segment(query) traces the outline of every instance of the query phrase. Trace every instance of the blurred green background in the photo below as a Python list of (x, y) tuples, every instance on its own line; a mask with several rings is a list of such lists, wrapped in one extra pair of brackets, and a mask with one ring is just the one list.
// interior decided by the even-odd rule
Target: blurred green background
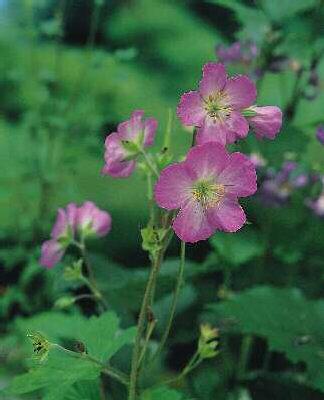
[[(191, 142), (191, 135), (177, 121), (175, 110), (181, 94), (196, 87), (204, 63), (217, 60), (216, 48), (220, 45), (228, 46), (237, 40), (254, 42), (260, 51), (254, 65), (228, 64), (230, 73), (249, 73), (256, 79), (259, 105), (278, 105), (284, 112), (283, 128), (276, 140), (259, 142), (251, 134), (246, 142), (232, 146), (248, 154), (257, 153), (267, 161), (259, 175), (260, 194), (244, 202), (250, 224), (236, 235), (216, 234), (210, 242), (189, 246), (188, 285), (184, 294), (176, 330), (172, 337), (172, 347), (164, 362), (171, 370), (178, 369), (193, 346), (194, 334), (191, 322), (197, 325), (206, 318), (220, 325), (220, 315), (242, 315), (247, 324), (235, 333), (225, 325), (226, 342), (216, 372), (209, 366), (197, 373), (188, 394), (197, 399), (324, 399), (324, 302), (324, 220), (307, 205), (307, 199), (316, 200), (322, 191), (320, 176), (324, 173), (324, 146), (316, 139), (316, 131), (324, 119), (324, 5), (322, 0), (199, 1), (188, 0), (0, 0), (0, 263), (0, 351), (0, 369), (7, 377), (22, 369), (21, 353), (12, 359), (8, 355), (16, 339), (15, 319), (20, 316), (30, 317), (50, 308), (62, 287), (59, 282), (60, 267), (50, 272), (42, 270), (38, 263), (41, 242), (48, 238), (58, 207), (74, 202), (93, 201), (112, 215), (114, 228), (108, 236), (91, 244), (97, 274), (106, 283), (107, 298), (126, 323), (133, 322), (148, 263), (147, 254), (141, 250), (140, 228), (146, 225), (146, 181), (138, 171), (128, 179), (114, 179), (101, 175), (105, 137), (135, 109), (144, 109), (146, 116), (154, 116), (159, 122), (155, 150), (161, 149), (170, 111), (173, 116), (170, 152), (175, 160), (184, 155)], [(286, 191), (286, 200), (272, 205), (262, 195), (262, 182), (278, 172), (286, 160), (296, 162), (295, 175), (276, 191)], [(267, 347), (269, 356), (267, 373), (243, 378), (235, 373), (239, 344), (243, 333), (255, 334), (256, 340), (250, 354), (250, 370), (259, 370)], [(174, 275), (174, 262), (168, 260), (165, 270), (166, 283), (161, 290), (161, 319), (169, 303), (162, 300), (173, 289), (169, 281)], [(243, 308), (226, 305), (233, 293), (251, 289), (239, 302)], [(301, 174), (307, 175), (307, 183), (299, 188), (291, 181)], [(257, 305), (261, 303), (278, 324), (272, 325), (263, 319), (265, 311)], [(169, 252), (171, 258), (177, 257), (178, 245), (175, 239)], [(83, 304), (84, 314), (91, 310), (91, 305)], [(302, 320), (301, 309), (309, 320)], [(278, 312), (286, 307), (288, 314)]]

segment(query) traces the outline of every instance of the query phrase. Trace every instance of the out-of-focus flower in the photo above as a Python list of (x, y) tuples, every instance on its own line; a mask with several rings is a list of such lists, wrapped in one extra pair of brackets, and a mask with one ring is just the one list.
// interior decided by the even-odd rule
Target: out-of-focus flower
[(258, 169), (264, 167), (266, 164), (267, 163), (263, 156), (259, 153), (251, 153), (248, 157), (253, 164), (256, 169)]
[(47, 268), (51, 268), (61, 260), (68, 246), (73, 243), (78, 233), (84, 238), (90, 235), (103, 236), (107, 234), (111, 228), (111, 217), (108, 213), (97, 208), (94, 203), (87, 201), (81, 207), (77, 207), (74, 203), (69, 204), (65, 209), (60, 208), (58, 211), (57, 218), (51, 233), (51, 239), (43, 243), (41, 250), (40, 264)]
[(324, 145), (324, 126), (322, 125), (320, 125), (317, 129), (316, 133), (316, 137), (319, 142)]
[(245, 155), (238, 153), (229, 154), (222, 145), (212, 142), (192, 148), (187, 155), (185, 161), (171, 165), (163, 170), (155, 187), (155, 199), (159, 206), (168, 210), (181, 209), (173, 222), (173, 228), (178, 237), (183, 241), (192, 243), (209, 238), (217, 230), (229, 232), (234, 232), (241, 228), (247, 220), (245, 214), (238, 202), (238, 198), (253, 195), (256, 190), (256, 171), (251, 161)]
[(318, 216), (320, 217), (324, 217), (324, 192), (322, 192), (318, 198), (314, 200), (307, 199), (305, 202), (308, 207)]
[(136, 110), (132, 114), (129, 120), (121, 123), (117, 126), (117, 131), (107, 136), (105, 143), (105, 165), (102, 172), (113, 177), (128, 177), (135, 169), (137, 156), (147, 147), (152, 145), (154, 140), (155, 134), (157, 127), (157, 121), (153, 118), (148, 118), (143, 120), (144, 111), (140, 110)]
[(279, 107), (273, 106), (266, 106), (260, 107), (254, 106), (249, 109), (255, 112), (254, 116), (247, 117), (249, 123), (251, 127), (255, 133), (257, 138), (261, 139), (265, 137), (269, 139), (274, 139), (280, 130), (282, 123), (282, 113)]
[(75, 231), (76, 226), (77, 212), (77, 207), (73, 202), (66, 207), (66, 210), (61, 208), (58, 211), (57, 218), (51, 233), (51, 239), (44, 242), (41, 249), (41, 253), (40, 264), (47, 268), (51, 268), (60, 261), (67, 247), (73, 239)]
[(198, 345), (198, 351), (201, 358), (204, 359), (215, 357), (218, 353), (217, 349), (219, 342), (219, 330), (210, 326), (212, 325), (206, 324), (202, 324), (200, 327), (200, 335)]
[(94, 203), (90, 201), (86, 201), (82, 206), (78, 208), (77, 222), (78, 228), (81, 233), (83, 237), (90, 236), (104, 236), (110, 231), (111, 227), (111, 218), (110, 214), (105, 211), (100, 210)]
[(257, 47), (255, 43), (251, 41), (240, 42), (238, 41), (227, 47), (220, 45), (216, 47), (216, 55), (219, 61), (225, 64), (238, 63), (247, 65), (251, 63), (257, 56), (259, 52)]
[(250, 107), (254, 102), (256, 98), (256, 89), (254, 83), (246, 76), (236, 76), (228, 79), (224, 65), (219, 63), (206, 63), (203, 68), (203, 76), (198, 91), (191, 91), (183, 94), (177, 109), (177, 114), (183, 124), (189, 126), (198, 126), (197, 143), (202, 144), (213, 141), (225, 145), (247, 136), (249, 128), (247, 121), (242, 115), (241, 111), (246, 108)]
[(276, 173), (271, 170), (268, 171), (267, 176), (260, 186), (259, 195), (264, 203), (271, 206), (280, 206), (286, 203), (295, 189), (305, 187), (310, 181), (308, 174), (302, 172), (298, 173), (298, 163), (291, 161), (285, 161), (280, 170)]

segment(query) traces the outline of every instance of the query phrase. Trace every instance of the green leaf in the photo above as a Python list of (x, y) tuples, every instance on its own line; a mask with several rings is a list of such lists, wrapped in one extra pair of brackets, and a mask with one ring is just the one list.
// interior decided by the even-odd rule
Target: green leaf
[(209, 306), (209, 310), (213, 313), (210, 317), (217, 315), (217, 319), (230, 319), (237, 322), (233, 330), (246, 334), (254, 334), (266, 338), (271, 351), (279, 351), (285, 353), (288, 359), (294, 363), (301, 361), (305, 362), (307, 366), (307, 383), (315, 388), (324, 391), (324, 301), (308, 301), (297, 289), (283, 289), (261, 286), (245, 291), (222, 303)]
[(119, 329), (119, 320), (115, 313), (111, 312), (107, 312), (97, 317), (93, 316), (88, 320), (83, 321), (79, 327), (78, 338), (85, 343), (88, 353), (92, 356), (97, 358), (102, 361), (105, 361), (109, 359), (121, 348), (125, 345), (132, 343), (136, 334), (136, 328), (134, 327), (123, 330)]
[(146, 390), (143, 394), (142, 393), (141, 400), (185, 400), (185, 399), (182, 393), (166, 387), (160, 387), (158, 388)]
[(92, 317), (88, 319), (78, 314), (70, 315), (57, 312), (43, 313), (32, 318), (20, 319), (17, 322), (17, 328), (23, 335), (28, 330), (37, 331), (43, 333), (50, 341), (55, 342), (65, 339), (69, 339), (82, 342), (91, 356), (97, 358), (102, 361), (106, 361), (122, 347), (126, 344), (130, 344), (134, 339), (136, 332), (136, 328), (129, 328), (124, 330), (119, 328), (119, 320), (115, 313), (111, 312), (107, 312), (97, 317)]
[(254, 258), (262, 255), (265, 250), (265, 243), (260, 235), (250, 227), (247, 227), (235, 233), (226, 233), (220, 232), (215, 234), (210, 240), (212, 246), (218, 253), (221, 257), (221, 259), (226, 261), (233, 266), (238, 266), (248, 262)]
[(96, 380), (100, 374), (100, 366), (86, 360), (74, 358), (65, 354), (58, 350), (52, 349), (48, 359), (44, 364), (40, 364), (33, 368), (28, 372), (14, 378), (9, 388), (9, 392), (13, 394), (21, 394), (30, 393), (39, 390), (44, 390), (45, 394), (43, 400), (51, 400), (64, 399), (65, 395), (70, 391), (71, 385), (79, 381), (86, 380)]

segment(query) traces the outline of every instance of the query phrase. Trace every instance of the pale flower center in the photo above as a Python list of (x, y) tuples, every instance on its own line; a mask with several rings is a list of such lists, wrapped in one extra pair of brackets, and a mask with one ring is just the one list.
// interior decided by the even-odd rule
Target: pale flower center
[(217, 184), (206, 181), (198, 181), (192, 190), (192, 194), (195, 200), (201, 204), (204, 209), (215, 206), (221, 201), (225, 194), (225, 186), (221, 184)]
[(222, 121), (227, 118), (230, 114), (232, 110), (230, 106), (228, 106), (228, 101), (227, 103), (228, 98), (227, 94), (221, 91), (213, 95), (209, 95), (208, 98), (204, 98), (204, 108), (210, 118), (214, 120), (214, 122), (218, 121)]

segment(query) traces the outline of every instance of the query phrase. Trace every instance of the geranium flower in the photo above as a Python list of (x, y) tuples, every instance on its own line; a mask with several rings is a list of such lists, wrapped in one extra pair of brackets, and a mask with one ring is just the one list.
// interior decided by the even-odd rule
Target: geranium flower
[(222, 230), (228, 232), (234, 232), (241, 228), (246, 221), (245, 214), (237, 199), (251, 195), (256, 192), (256, 174), (254, 166), (246, 156), (240, 153), (229, 154), (222, 145), (212, 142), (192, 148), (189, 152), (185, 161), (171, 165), (163, 170), (155, 187), (155, 198), (158, 205), (168, 210), (180, 209), (173, 223), (173, 228), (178, 237), (183, 241), (192, 243), (209, 238), (217, 230)]
[(182, 96), (177, 110), (177, 114), (183, 124), (185, 125), (198, 127), (197, 139), (197, 143), (201, 144), (212, 141), (225, 145), (247, 136), (249, 130), (249, 126), (247, 121), (242, 114), (243, 110), (251, 106), (254, 102), (256, 98), (256, 88), (253, 82), (246, 76), (236, 76), (228, 79), (224, 65), (220, 63), (206, 63), (203, 68), (203, 76), (199, 86), (199, 90), (187, 92)]
[(61, 260), (63, 256), (66, 249), (73, 238), (75, 233), (76, 224), (77, 216), (77, 207), (73, 202), (66, 207), (66, 210), (61, 208), (59, 209), (57, 214), (57, 218), (51, 233), (51, 239), (44, 242), (41, 249), (41, 253), (40, 264), (47, 268), (51, 268)]
[(77, 221), (78, 228), (83, 236), (104, 236), (110, 231), (111, 227), (111, 216), (105, 211), (100, 210), (94, 203), (90, 201), (86, 201), (82, 206), (78, 208), (78, 212)]
[(80, 237), (84, 238), (91, 235), (102, 236), (106, 235), (111, 230), (111, 219), (110, 214), (105, 211), (100, 210), (93, 202), (86, 201), (82, 206), (78, 207), (73, 203), (69, 204), (65, 209), (60, 208), (58, 211), (57, 218), (51, 233), (51, 239), (43, 243), (41, 250), (40, 264), (47, 268), (51, 268), (61, 260), (68, 246)]
[(153, 118), (147, 118), (146, 120), (142, 120), (144, 113), (142, 110), (135, 110), (132, 114), (129, 120), (121, 123), (117, 126), (117, 131), (107, 136), (105, 143), (105, 165), (102, 172), (113, 177), (128, 177), (135, 170), (137, 156), (147, 147), (152, 145), (154, 140), (158, 122)]
[(230, 46), (226, 47), (222, 45), (217, 46), (216, 51), (216, 56), (218, 57), (219, 61), (225, 64), (237, 63), (241, 63), (247, 65), (249, 65), (257, 56), (259, 52), (257, 47), (254, 42), (250, 41), (240, 42), (238, 41), (231, 44)]
[(265, 137), (269, 139), (274, 139), (279, 131), (282, 125), (282, 113), (279, 107), (273, 106), (265, 106), (261, 107), (253, 106), (247, 110), (255, 113), (255, 114), (247, 118), (249, 123), (257, 138), (261, 139)]

